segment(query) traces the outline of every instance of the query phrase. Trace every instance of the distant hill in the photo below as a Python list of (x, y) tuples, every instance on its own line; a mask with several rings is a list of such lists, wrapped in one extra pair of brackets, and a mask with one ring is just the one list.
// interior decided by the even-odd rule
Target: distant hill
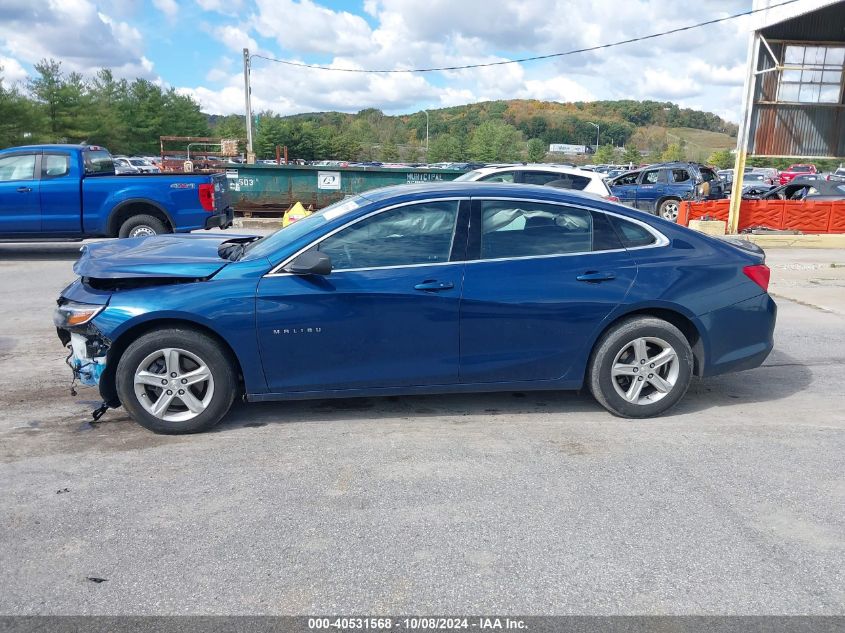
[[(671, 143), (681, 144), (688, 154), (734, 146), (737, 126), (712, 113), (683, 108), (670, 102), (624, 100), (565, 103), (531, 100), (501, 100), (428, 110), (429, 160), (512, 160), (525, 157), (527, 140), (538, 139), (534, 145), (557, 143), (595, 145), (598, 124), (601, 145), (632, 146), (650, 154), (660, 153)], [(367, 160), (421, 160), (426, 138), (426, 117), (424, 112), (402, 115), (386, 115), (378, 109), (366, 109), (357, 113), (315, 112), (281, 117), (269, 112), (259, 114), (256, 129), (256, 151), (261, 155), (271, 155), (276, 144), (287, 145), (293, 158), (333, 158)], [(209, 121), (216, 133), (235, 133), (237, 124), (243, 127), (243, 117), (211, 117)], [(502, 151), (490, 149), (498, 143)]]

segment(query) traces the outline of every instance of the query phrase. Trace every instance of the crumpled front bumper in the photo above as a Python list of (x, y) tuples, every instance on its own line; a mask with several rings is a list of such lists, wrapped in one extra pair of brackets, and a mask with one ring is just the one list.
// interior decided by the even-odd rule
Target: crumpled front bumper
[(99, 384), (100, 378), (105, 369), (108, 346), (97, 337), (91, 337), (75, 332), (70, 332), (70, 340), (68, 345), (70, 349), (70, 354), (66, 360), (76, 379), (82, 384), (88, 386), (95, 386)]

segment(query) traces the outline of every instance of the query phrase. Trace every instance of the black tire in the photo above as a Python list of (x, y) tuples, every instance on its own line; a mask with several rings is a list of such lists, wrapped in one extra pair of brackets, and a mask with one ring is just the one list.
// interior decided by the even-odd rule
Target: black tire
[[(203, 432), (213, 427), (226, 415), (236, 396), (238, 383), (233, 363), (219, 342), (200, 332), (185, 328), (169, 328), (153, 331), (143, 335), (131, 343), (119, 360), (116, 372), (116, 390), (121, 403), (135, 421), (151, 431), (163, 434), (183, 434)], [(161, 349), (174, 348), (198, 358), (210, 372), (212, 382), (204, 382), (199, 388), (212, 390), (204, 409), (189, 419), (181, 420), (166, 420), (151, 413), (140, 401), (135, 382), (135, 373), (146, 359)], [(150, 398), (149, 402), (152, 406), (165, 388), (141, 387), (142, 398)], [(192, 415), (176, 394), (173, 409), (184, 407), (183, 415)], [(181, 356), (183, 364), (194, 362), (186, 355)], [(162, 380), (171, 380), (166, 370), (162, 375)], [(193, 369), (189, 366), (185, 366), (185, 374)], [(203, 400), (202, 391), (198, 391), (199, 399)], [(175, 384), (174, 389), (181, 388), (180, 384)], [(155, 362), (163, 365), (163, 359)], [(166, 407), (164, 414), (172, 410)], [(180, 415), (179, 411), (175, 411), (174, 416)]]
[(680, 199), (671, 198), (663, 201), (659, 206), (657, 211), (657, 215), (662, 218), (673, 222), (677, 222), (677, 220), (680, 208)]
[(123, 222), (119, 229), (118, 236), (121, 238), (159, 235), (170, 232), (162, 221), (151, 215), (142, 214), (132, 216)]
[[(587, 381), (591, 393), (602, 406), (615, 415), (627, 418), (645, 418), (660, 415), (676, 404), (686, 393), (693, 373), (694, 363), (691, 347), (683, 333), (675, 326), (661, 319), (653, 317), (633, 317), (617, 324), (604, 334), (595, 345), (589, 363)], [(664, 342), (676, 353), (677, 373), (674, 366), (668, 364), (649, 372), (649, 361), (638, 365), (636, 358), (625, 356), (634, 352), (634, 340), (646, 341), (647, 354), (659, 352)], [(613, 367), (620, 353), (619, 366), (630, 364), (631, 372), (641, 367), (644, 373), (614, 377)], [(642, 381), (637, 402), (628, 401), (617, 389), (630, 393), (629, 389), (635, 379)], [(663, 393), (648, 381), (654, 376), (654, 381), (660, 380), (663, 387), (672, 382), (672, 388)]]

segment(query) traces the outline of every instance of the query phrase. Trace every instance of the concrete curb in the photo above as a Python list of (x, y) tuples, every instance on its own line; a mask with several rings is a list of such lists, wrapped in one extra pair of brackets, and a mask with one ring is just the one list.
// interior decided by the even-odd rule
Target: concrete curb
[(770, 235), (739, 234), (731, 237), (742, 239), (752, 242), (765, 249), (772, 248), (803, 248), (828, 249), (845, 248), (845, 234), (832, 234)]
[(275, 230), (282, 227), (282, 217), (272, 218), (250, 218), (236, 217), (233, 221), (233, 228), (240, 229), (246, 228), (267, 229)]

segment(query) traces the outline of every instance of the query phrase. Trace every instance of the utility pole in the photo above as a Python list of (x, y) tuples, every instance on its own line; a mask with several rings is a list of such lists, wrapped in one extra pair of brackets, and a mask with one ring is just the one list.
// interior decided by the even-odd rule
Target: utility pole
[(423, 111), (426, 117), (426, 139), (425, 160), (428, 164), (429, 142), (429, 113), (424, 109)]
[(248, 48), (243, 48), (244, 68), (245, 104), (245, 119), (247, 138), (247, 163), (251, 164), (255, 163), (255, 155), (253, 145), (252, 120), (251, 95), (250, 72), (251, 62)]
[(600, 127), (598, 124), (591, 122), (587, 122), (592, 126), (596, 127), (597, 131), (596, 144), (596, 152), (598, 151), (600, 139)]

